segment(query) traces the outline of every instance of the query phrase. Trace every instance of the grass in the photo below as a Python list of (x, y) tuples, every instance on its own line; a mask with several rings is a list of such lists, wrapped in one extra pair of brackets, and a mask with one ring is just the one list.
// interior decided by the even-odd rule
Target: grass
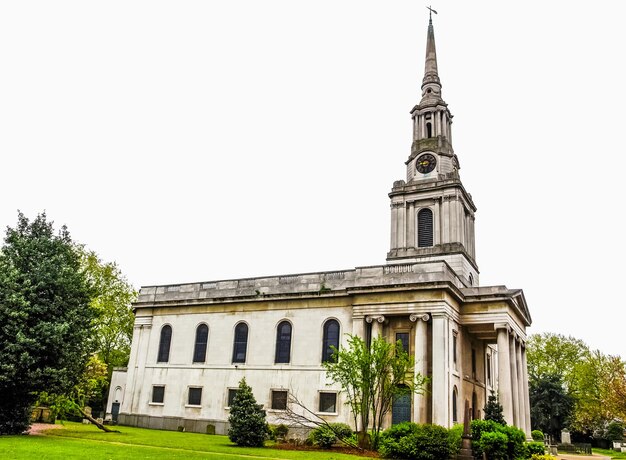
[(597, 454), (612, 458), (613, 459), (626, 459), (626, 452), (618, 452), (613, 450), (593, 448), (592, 450), (594, 454)]
[(169, 431), (153, 430), (131, 427), (117, 427), (122, 433), (104, 433), (92, 425), (69, 422), (64, 422), (64, 428), (45, 431), (43, 436), (0, 436), (0, 456), (4, 459), (44, 459), (49, 460), (79, 458), (87, 458), (91, 460), (110, 459), (248, 459), (288, 460), (292, 459), (337, 460), (356, 460), (358, 456), (334, 452), (282, 450), (267, 448), (244, 448), (236, 446), (225, 436)]

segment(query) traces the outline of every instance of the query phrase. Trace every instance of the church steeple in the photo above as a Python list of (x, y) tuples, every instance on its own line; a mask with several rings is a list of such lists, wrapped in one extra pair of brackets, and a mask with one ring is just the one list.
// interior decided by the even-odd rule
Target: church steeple
[(441, 85), (438, 73), (436, 49), (435, 43), (434, 28), (432, 22), (432, 12), (429, 20), (426, 51), (425, 58), (425, 70), (421, 88), (422, 90), (422, 103), (424, 102), (424, 98), (433, 96), (434, 97), (441, 97)]
[(452, 116), (445, 101), (441, 97), (441, 85), (438, 70), (434, 31), (431, 16), (428, 26), (424, 75), (421, 88), (421, 100), (411, 111), (413, 130), (411, 152), (406, 162), (406, 180), (396, 181), (390, 194), (391, 202), (391, 246), (387, 258), (388, 263), (430, 261), (440, 260), (446, 262), (457, 274), (459, 281), (466, 286), (478, 285), (478, 269), (475, 260), (474, 215), (476, 207), (460, 180), (458, 159), (452, 147), (451, 130)]

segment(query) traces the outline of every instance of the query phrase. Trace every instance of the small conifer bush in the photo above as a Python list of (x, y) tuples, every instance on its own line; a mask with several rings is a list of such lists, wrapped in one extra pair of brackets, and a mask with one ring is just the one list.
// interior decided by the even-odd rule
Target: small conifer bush
[(239, 384), (239, 388), (230, 407), (230, 414), (229, 419), (230, 427), (228, 431), (228, 435), (230, 440), (240, 446), (247, 447), (262, 447), (269, 429), (266, 420), (266, 415), (261, 405), (257, 404), (251, 389), (243, 378)]

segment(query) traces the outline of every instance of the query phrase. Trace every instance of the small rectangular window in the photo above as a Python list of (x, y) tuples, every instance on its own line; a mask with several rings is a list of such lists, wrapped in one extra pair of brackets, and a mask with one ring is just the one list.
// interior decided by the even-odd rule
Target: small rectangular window
[(198, 387), (191, 387), (189, 388), (188, 397), (188, 405), (199, 406), (201, 405), (202, 388)]
[(401, 333), (396, 333), (396, 341), (400, 341), (401, 343), (402, 349), (407, 353), (409, 353), (409, 333), (405, 332), (399, 332)]
[(164, 401), (164, 389), (165, 387), (161, 385), (156, 385), (152, 387), (152, 398), (151, 402), (154, 403), (163, 403)]
[(486, 359), (487, 377), (487, 381), (490, 386), (492, 382), (491, 375), (491, 355), (487, 355)]
[(228, 398), (227, 407), (231, 407), (233, 403), (235, 397), (238, 391), (238, 389), (228, 389)]
[(271, 408), (275, 410), (287, 410), (287, 398), (288, 392), (283, 390), (272, 390), (272, 395)]
[(336, 413), (336, 393), (320, 392), (319, 395), (319, 412), (332, 413)]

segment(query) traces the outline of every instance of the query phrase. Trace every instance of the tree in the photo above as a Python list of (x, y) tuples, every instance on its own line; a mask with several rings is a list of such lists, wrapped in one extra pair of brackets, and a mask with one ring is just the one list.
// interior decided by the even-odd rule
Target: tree
[(563, 428), (567, 426), (574, 408), (574, 400), (567, 392), (563, 386), (561, 376), (553, 374), (546, 374), (541, 377), (533, 379), (529, 383), (529, 391), (531, 424), (534, 429), (538, 429), (549, 435), (556, 440), (560, 439), (560, 435)]
[(82, 267), (93, 289), (90, 305), (95, 314), (92, 339), (94, 343), (94, 349), (100, 361), (105, 364), (108, 374), (106, 384), (101, 386), (99, 391), (93, 392), (86, 402), (101, 412), (105, 409), (111, 375), (113, 367), (124, 366), (128, 363), (133, 330), (134, 318), (132, 303), (136, 298), (137, 292), (126, 279), (117, 265), (113, 262), (103, 262), (94, 251), (88, 251), (82, 246), (76, 246), (80, 254)]
[(484, 420), (491, 420), (502, 425), (507, 425), (503, 415), (503, 406), (499, 402), (497, 395), (492, 390), (487, 402), (484, 408)]
[(394, 398), (409, 394), (423, 392), (426, 380), (424, 376), (413, 374), (413, 360), (403, 348), (401, 342), (390, 343), (380, 336), (373, 339), (369, 347), (365, 341), (357, 336), (349, 335), (347, 347), (334, 350), (333, 359), (324, 363), (329, 379), (340, 384), (353, 414), (355, 426), (360, 427), (359, 446), (363, 448), (370, 448), (370, 443), (366, 435), (371, 426), (372, 434), (371, 447), (377, 448), (384, 417), (391, 408)]
[(22, 213), (18, 213), (18, 222), (15, 228), (7, 228), (4, 244), (0, 253), (0, 434), (14, 434), (23, 432), (30, 423), (30, 410), (37, 397), (37, 392), (46, 391), (61, 394), (71, 391), (83, 371), (92, 350), (92, 343), (89, 339), (92, 330), (93, 310), (89, 307), (92, 291), (81, 265), (80, 258), (65, 226), (55, 235), (52, 222), (47, 221), (45, 213), (38, 215), (31, 223)]
[(239, 383), (239, 387), (231, 405), (229, 419), (230, 427), (228, 431), (228, 435), (230, 440), (240, 446), (251, 447), (262, 447), (268, 431), (268, 426), (266, 420), (266, 415), (261, 405), (257, 404), (256, 400), (252, 392), (251, 387), (247, 385), (244, 377)]

